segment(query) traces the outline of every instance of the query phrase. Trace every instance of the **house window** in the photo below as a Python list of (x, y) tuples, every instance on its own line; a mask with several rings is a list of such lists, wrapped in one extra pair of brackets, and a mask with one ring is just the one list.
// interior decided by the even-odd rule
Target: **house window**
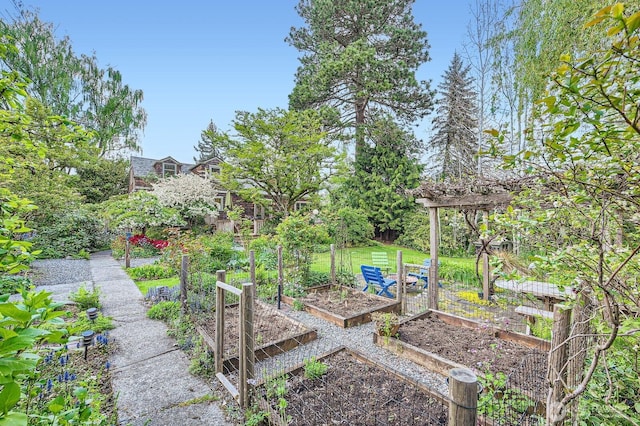
[(265, 219), (265, 210), (264, 206), (257, 204), (253, 203), (253, 218), (257, 220)]
[(295, 211), (301, 211), (308, 210), (310, 206), (309, 207), (309, 202), (305, 201), (299, 201), (295, 203), (294, 208)]
[(214, 197), (214, 202), (218, 205), (218, 209), (219, 211), (223, 211), (225, 206), (225, 196), (223, 195), (218, 196)]
[(208, 170), (208, 174), (211, 176), (216, 176), (220, 174), (221, 170), (220, 166), (216, 165), (209, 165)]
[(175, 176), (177, 173), (177, 165), (173, 163), (162, 163), (162, 176), (164, 177)]

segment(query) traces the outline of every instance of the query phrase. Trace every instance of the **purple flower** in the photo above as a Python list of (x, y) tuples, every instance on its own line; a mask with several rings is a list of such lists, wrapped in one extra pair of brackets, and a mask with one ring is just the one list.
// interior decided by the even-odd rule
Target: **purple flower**
[(107, 361), (105, 365), (106, 370), (110, 370), (109, 369), (111, 365), (109, 361)]
[(46, 385), (46, 389), (49, 393), (53, 387), (53, 383), (52, 379), (48, 379)]

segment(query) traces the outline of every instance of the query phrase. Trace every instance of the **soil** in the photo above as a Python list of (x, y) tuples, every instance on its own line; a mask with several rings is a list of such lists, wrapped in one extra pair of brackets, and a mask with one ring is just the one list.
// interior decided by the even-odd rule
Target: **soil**
[[(408, 383), (379, 367), (360, 361), (347, 352), (341, 351), (321, 360), (328, 365), (327, 373), (320, 378), (312, 379), (305, 378), (303, 372), (293, 375), (288, 375), (285, 399), (287, 400), (285, 415), (290, 418), (289, 425), (347, 424), (352, 425), (404, 425), (408, 424), (423, 425), (447, 425), (448, 408), (442, 402), (433, 398), (416, 386)], [(272, 407), (278, 407), (278, 397), (273, 397), (269, 402)]]
[(422, 318), (405, 322), (400, 326), (398, 338), (404, 342), (475, 370), (478, 374), (483, 375), (490, 373), (494, 375), (498, 372), (506, 373), (509, 385), (525, 391), (539, 401), (546, 397), (547, 387), (546, 378), (547, 352), (504, 340), (494, 336), (490, 332), (451, 325), (434, 316), (427, 316)]
[(393, 299), (384, 300), (358, 290), (342, 287), (344, 288), (324, 289), (309, 292), (305, 297), (296, 299), (306, 304), (321, 308), (327, 311), (341, 316), (345, 318), (351, 317), (362, 313), (371, 311), (393, 302)]
[[(292, 338), (309, 331), (307, 327), (287, 317), (281, 313), (275, 308), (258, 302), (255, 305), (254, 317), (255, 321), (254, 325), (255, 347), (258, 348), (287, 339)], [(225, 307), (224, 334), (225, 338), (224, 343), (224, 358), (237, 356), (238, 352), (239, 330), (239, 305)], [(207, 318), (200, 317), (196, 318), (196, 323), (211, 339), (215, 339), (216, 324), (215, 315)]]

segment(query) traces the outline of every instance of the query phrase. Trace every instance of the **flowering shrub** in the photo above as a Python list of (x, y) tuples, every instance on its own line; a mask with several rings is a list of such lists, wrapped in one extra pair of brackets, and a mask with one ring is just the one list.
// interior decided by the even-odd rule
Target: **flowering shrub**
[(135, 246), (146, 247), (150, 246), (158, 250), (162, 250), (167, 247), (169, 243), (167, 240), (153, 239), (147, 237), (147, 236), (140, 234), (132, 236), (129, 240), (131, 244)]

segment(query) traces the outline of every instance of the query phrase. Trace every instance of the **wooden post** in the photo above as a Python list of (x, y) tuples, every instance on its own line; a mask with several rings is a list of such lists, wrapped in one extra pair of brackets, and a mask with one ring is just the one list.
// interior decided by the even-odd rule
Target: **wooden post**
[(284, 279), (283, 274), (283, 249), (281, 245), (277, 246), (278, 278), (278, 283), (277, 304), (277, 308), (281, 310), (281, 300), (283, 284)]
[(477, 377), (472, 370), (465, 368), (454, 368), (449, 371), (448, 381), (449, 397), (449, 426), (476, 426), (478, 393)]
[[(487, 243), (486, 239), (481, 239), (482, 249), (482, 260), (483, 274), (482, 272), (483, 280), (483, 299), (488, 300), (491, 295), (490, 282), (490, 273), (489, 256)], [(486, 230), (488, 230), (488, 211), (483, 211), (483, 220)]]
[(550, 388), (547, 398), (546, 419), (546, 424), (550, 426), (555, 425), (559, 419), (562, 408), (559, 404), (565, 393), (565, 386), (567, 382), (567, 371), (568, 351), (569, 345), (568, 340), (571, 324), (570, 325), (571, 310), (560, 304), (554, 305), (554, 313), (552, 333), (551, 350), (549, 354), (548, 364), (547, 378)]
[(182, 255), (181, 262), (180, 287), (180, 296), (181, 310), (183, 314), (187, 314), (187, 290), (188, 272), (189, 264), (187, 255)]
[(402, 251), (398, 249), (397, 253), (396, 262), (397, 263), (396, 268), (397, 273), (396, 274), (397, 278), (396, 289), (396, 300), (402, 303), (403, 299), (403, 294), (405, 290), (405, 276), (404, 272)]
[[(216, 331), (215, 368), (216, 373), (223, 373), (223, 361), (224, 339), (224, 317), (225, 303), (224, 290), (216, 285)], [(223, 270), (217, 270), (216, 275), (217, 281), (224, 282), (226, 281), (226, 272)]]
[(125, 247), (125, 268), (130, 268), (130, 242), (128, 237), (126, 238)]
[(428, 286), (428, 308), (438, 310), (438, 284), (439, 280), (438, 271), (438, 240), (439, 236), (438, 217), (438, 209), (433, 207), (429, 207), (430, 227), (430, 256), (431, 262), (429, 270), (429, 283), (432, 284)]
[[(583, 379), (584, 375), (585, 362), (588, 348), (591, 347), (592, 338), (587, 337), (593, 335), (589, 321), (593, 314), (594, 307), (591, 301), (589, 290), (584, 287), (578, 292), (576, 302), (573, 309), (571, 324), (572, 335), (569, 343), (567, 385), (570, 391), (574, 391)], [(578, 400), (573, 400), (571, 407), (572, 419), (577, 418), (578, 412)]]
[(252, 283), (244, 283), (240, 304), (240, 357), (239, 382), (240, 404), (242, 408), (248, 408), (250, 404), (249, 396), (250, 386), (250, 380), (254, 379), (255, 352), (254, 345), (254, 300), (253, 295), (255, 291)]
[(252, 295), (253, 299), (257, 299), (257, 289), (256, 274), (255, 255), (255, 251), (250, 249), (249, 254), (250, 277), (250, 282), (254, 284), (251, 290), (253, 293)]
[(335, 245), (331, 243), (330, 248), (330, 257), (331, 261), (330, 266), (330, 273), (331, 281), (332, 285), (336, 285), (337, 282), (336, 277), (335, 256), (336, 252), (335, 251)]

